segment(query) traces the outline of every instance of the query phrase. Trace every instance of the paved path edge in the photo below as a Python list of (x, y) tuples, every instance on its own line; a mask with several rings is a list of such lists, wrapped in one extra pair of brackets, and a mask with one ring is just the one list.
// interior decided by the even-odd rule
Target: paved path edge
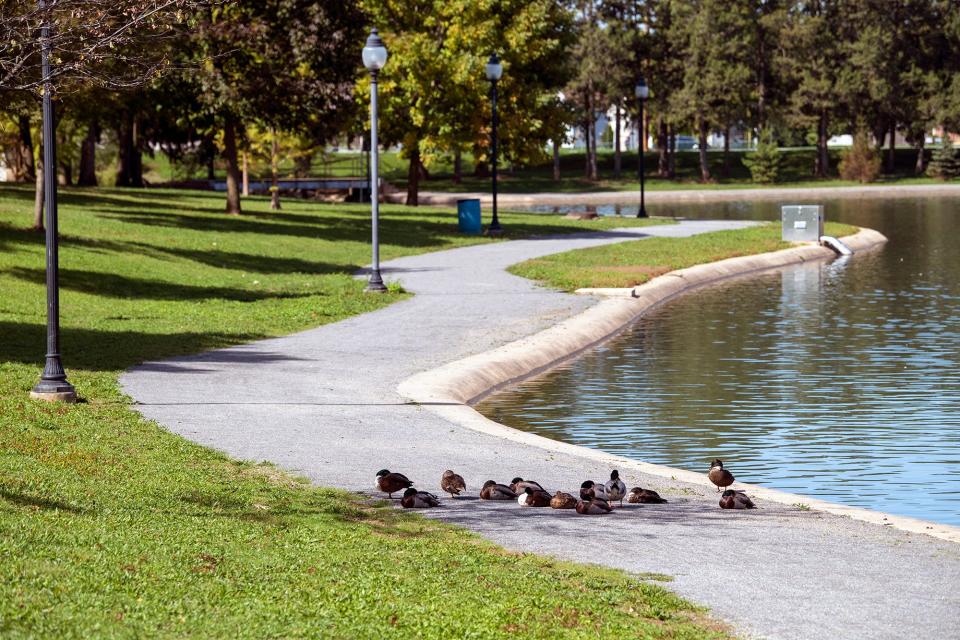
[[(517, 430), (486, 418), (471, 406), (484, 397), (505, 387), (544, 372), (614, 337), (626, 329), (640, 316), (672, 298), (728, 279), (810, 261), (826, 260), (837, 256), (831, 249), (811, 244), (768, 253), (733, 258), (670, 272), (638, 287), (623, 289), (582, 289), (577, 292), (606, 297), (584, 312), (543, 331), (483, 353), (471, 356), (407, 378), (397, 387), (400, 394), (451, 422), (489, 435), (555, 452), (584, 457), (607, 465), (712, 488), (704, 474), (635, 460)], [(758, 498), (788, 505), (804, 505), (812, 509), (909, 532), (923, 534), (960, 544), (960, 527), (835, 503), (755, 485), (742, 485)], [(888, 239), (876, 230), (863, 228), (857, 233), (841, 239), (856, 253), (878, 247)]]
[[(953, 196), (960, 195), (960, 184), (922, 184), (918, 185), (881, 185), (814, 187), (768, 187), (764, 188), (649, 190), (645, 193), (646, 203), (701, 203), (750, 200), (778, 200), (794, 198), (799, 201), (815, 198), (859, 198), (882, 197)], [(597, 192), (565, 193), (548, 192), (540, 193), (498, 193), (498, 203), (502, 206), (550, 206), (627, 204), (639, 202), (638, 191), (601, 191)], [(459, 199), (478, 199), (489, 206), (492, 196), (486, 192), (470, 192), (454, 193), (430, 191), (421, 191), (418, 197), (420, 205), (454, 206)], [(396, 190), (383, 196), (386, 202), (401, 204), (405, 203), (406, 191)]]

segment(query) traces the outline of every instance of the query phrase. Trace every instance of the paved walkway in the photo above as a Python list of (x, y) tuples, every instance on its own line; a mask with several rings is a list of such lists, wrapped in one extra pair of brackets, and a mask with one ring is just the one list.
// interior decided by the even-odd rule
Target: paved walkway
[[(696, 189), (646, 190), (646, 203), (712, 202), (752, 200), (788, 200), (800, 198), (893, 198), (960, 195), (960, 185), (945, 183), (914, 185), (866, 185), (822, 187), (706, 188)], [(539, 193), (498, 193), (498, 204), (507, 207), (594, 205), (635, 204), (640, 200), (636, 190), (562, 193), (553, 192)], [(475, 198), (487, 205), (490, 201), (490, 192), (468, 192), (420, 191), (418, 200), (421, 205), (455, 206), (458, 199)], [(402, 204), (406, 199), (406, 191), (392, 190), (385, 196), (387, 201)]]
[[(139, 410), (177, 433), (243, 459), (268, 460), (307, 476), (319, 484), (370, 492), (375, 471), (384, 467), (405, 472), (423, 488), (435, 490), (443, 469), (452, 468), (464, 475), (473, 496), (484, 479), (508, 480), (515, 475), (537, 479), (549, 489), (575, 490), (583, 479), (605, 477), (610, 471), (594, 460), (509, 442), (448, 422), (428, 409), (404, 403), (395, 388), (410, 375), (531, 335), (590, 306), (595, 300), (540, 289), (502, 269), (526, 258), (649, 235), (681, 236), (743, 224), (712, 221), (483, 245), (396, 260), (384, 265), (387, 278), (398, 279), (417, 296), (382, 310), (287, 337), (139, 366), (120, 378), (125, 391), (140, 403)], [(660, 489), (671, 501), (670, 505), (633, 507), (604, 518), (586, 518), (567, 512), (519, 509), (516, 505), (447, 500), (429, 515), (464, 525), (509, 548), (610, 565), (634, 572), (659, 572), (675, 577), (668, 588), (707, 606), (746, 635), (779, 638), (960, 638), (960, 545), (834, 516), (764, 502), (756, 512), (722, 512), (716, 507), (717, 495), (698, 487), (630, 473), (625, 482)]]

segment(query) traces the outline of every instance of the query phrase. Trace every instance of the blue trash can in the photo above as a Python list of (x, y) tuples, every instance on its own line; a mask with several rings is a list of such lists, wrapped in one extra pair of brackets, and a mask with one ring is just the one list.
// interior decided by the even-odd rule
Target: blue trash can
[(476, 235), (482, 233), (481, 211), (479, 199), (457, 199), (458, 225), (459, 231), (466, 234)]

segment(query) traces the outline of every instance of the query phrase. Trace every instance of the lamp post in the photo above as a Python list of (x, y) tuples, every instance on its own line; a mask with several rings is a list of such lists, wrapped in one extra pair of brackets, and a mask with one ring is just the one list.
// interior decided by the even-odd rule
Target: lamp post
[(498, 141), (497, 128), (498, 124), (497, 103), (497, 83), (501, 78), (503, 69), (497, 54), (492, 53), (485, 67), (486, 77), (491, 83), (492, 119), (491, 141), (492, 161), (492, 219), (487, 231), (489, 235), (500, 235), (503, 231), (498, 218), (497, 199), (497, 145)]
[(382, 293), (387, 291), (380, 273), (379, 258), (378, 220), (379, 214), (379, 162), (377, 133), (378, 113), (377, 109), (378, 73), (386, 63), (388, 52), (376, 28), (372, 28), (362, 51), (363, 64), (371, 73), (371, 96), (370, 109), (371, 125), (370, 148), (371, 199), (372, 221), (372, 268), (365, 291), (369, 292)]
[[(52, 100), (52, 71), (50, 63), (50, 16), (44, 16), (41, 28), (41, 58), (43, 82), (42, 114), (43, 168), (43, 184), (45, 199), (46, 227), (46, 277), (47, 299), (47, 350), (44, 369), (39, 382), (35, 385), (30, 394), (32, 398), (50, 401), (76, 402), (75, 388), (68, 382), (61, 360), (59, 345), (59, 293), (56, 159), (54, 110)], [(46, 0), (39, 0), (38, 4), (41, 11), (46, 8)]]
[(635, 95), (639, 101), (640, 110), (638, 132), (639, 174), (640, 172), (640, 207), (637, 216), (639, 218), (645, 218), (649, 217), (645, 209), (645, 172), (644, 141), (646, 136), (645, 131), (644, 109), (645, 103), (649, 95), (649, 90), (646, 82), (644, 78), (640, 77), (635, 87)]

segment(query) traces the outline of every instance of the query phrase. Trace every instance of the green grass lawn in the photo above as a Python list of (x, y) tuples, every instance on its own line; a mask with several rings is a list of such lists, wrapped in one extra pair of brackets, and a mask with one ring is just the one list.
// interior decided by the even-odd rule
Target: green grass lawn
[[(76, 405), (51, 405), (28, 400), (27, 393), (38, 378), (44, 354), (44, 251), (41, 236), (25, 230), (31, 220), (32, 192), (23, 187), (0, 188), (0, 637), (181, 637), (482, 638), (493, 637), (727, 637), (727, 632), (695, 607), (646, 580), (612, 571), (506, 552), (463, 531), (337, 491), (313, 487), (268, 465), (237, 461), (172, 434), (133, 412), (116, 384), (122, 369), (146, 359), (197, 351), (291, 332), (382, 307), (406, 294), (366, 295), (351, 273), (369, 259), (368, 207), (287, 201), (282, 212), (269, 212), (265, 199), (246, 200), (247, 216), (223, 216), (221, 195), (200, 192), (99, 190), (66, 190), (61, 197), (63, 362), (84, 401)], [(457, 235), (452, 212), (383, 207), (383, 258), (492, 240)], [(510, 237), (620, 226), (635, 220), (572, 221), (554, 217), (507, 213), (502, 217)]]
[[(712, 232), (685, 238), (652, 238), (560, 253), (529, 260), (511, 267), (509, 271), (514, 274), (536, 280), (547, 286), (569, 291), (589, 287), (633, 287), (670, 271), (704, 263), (740, 256), (774, 251), (792, 246), (781, 240), (781, 228), (779, 224), (765, 224), (744, 229)], [(825, 234), (840, 237), (856, 232), (856, 226), (828, 222), (825, 226)]]

